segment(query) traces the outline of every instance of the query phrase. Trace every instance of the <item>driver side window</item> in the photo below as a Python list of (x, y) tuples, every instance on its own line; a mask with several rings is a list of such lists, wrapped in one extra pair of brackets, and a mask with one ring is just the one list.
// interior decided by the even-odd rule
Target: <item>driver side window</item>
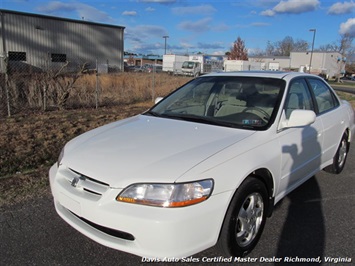
[(314, 108), (311, 96), (306, 83), (303, 79), (299, 79), (292, 82), (289, 87), (288, 93), (284, 110), (285, 110), (286, 117), (288, 120), (293, 110), (299, 109), (306, 110), (314, 110)]

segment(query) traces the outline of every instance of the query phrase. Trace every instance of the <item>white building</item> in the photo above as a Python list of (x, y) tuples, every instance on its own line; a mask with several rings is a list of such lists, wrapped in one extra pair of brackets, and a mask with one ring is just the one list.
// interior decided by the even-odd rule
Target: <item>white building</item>
[(327, 75), (331, 77), (335, 76), (340, 73), (344, 73), (345, 67), (345, 58), (342, 58), (341, 54), (337, 52), (313, 52), (312, 57), (312, 62), (311, 59), (311, 52), (291, 52), (290, 59), (290, 65), (291, 69), (301, 69), (301, 71), (308, 72), (310, 68), (310, 73), (318, 74), (322, 73)]
[(331, 78), (331, 77), (335, 76), (340, 73), (344, 73), (345, 67), (345, 58), (342, 58), (341, 54), (337, 52), (313, 52), (311, 62), (311, 52), (291, 52), (289, 57), (281, 56), (272, 56), (268, 57), (258, 56), (250, 56), (248, 61), (257, 62), (261, 62), (262, 66), (262, 70), (270, 70), (274, 71), (281, 70), (290, 70), (295, 71), (310, 72), (314, 74), (324, 74)]
[(248, 61), (255, 62), (260, 62), (261, 64), (261, 69), (269, 71), (269, 70), (273, 71), (277, 71), (286, 70), (290, 69), (290, 57), (286, 56), (269, 56), (271, 57), (263, 56), (250, 56)]

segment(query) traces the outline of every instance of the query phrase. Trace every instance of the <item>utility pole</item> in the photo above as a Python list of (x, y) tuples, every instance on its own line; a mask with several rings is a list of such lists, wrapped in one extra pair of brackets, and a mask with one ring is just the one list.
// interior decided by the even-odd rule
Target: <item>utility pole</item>
[(165, 39), (165, 50), (164, 54), (166, 54), (167, 44), (167, 38), (168, 38), (170, 37), (166, 35), (162, 37)]
[(315, 37), (316, 33), (316, 29), (310, 29), (309, 31), (313, 32), (313, 37), (312, 46), (310, 58), (309, 73), (311, 73), (312, 60), (314, 48)]

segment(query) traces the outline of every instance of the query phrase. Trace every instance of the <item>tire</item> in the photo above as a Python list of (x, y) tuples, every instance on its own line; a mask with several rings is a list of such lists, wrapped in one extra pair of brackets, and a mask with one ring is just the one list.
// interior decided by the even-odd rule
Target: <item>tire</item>
[(343, 135), (339, 145), (336, 153), (333, 158), (333, 163), (330, 165), (324, 168), (325, 171), (330, 173), (337, 174), (341, 173), (344, 168), (348, 154), (350, 144), (348, 141), (348, 135), (346, 131)]
[(266, 187), (262, 181), (254, 177), (248, 177), (237, 190), (234, 195), (226, 214), (217, 244), (217, 246), (225, 256), (242, 257), (249, 253), (256, 245), (261, 235), (265, 225), (268, 206), (268, 193)]

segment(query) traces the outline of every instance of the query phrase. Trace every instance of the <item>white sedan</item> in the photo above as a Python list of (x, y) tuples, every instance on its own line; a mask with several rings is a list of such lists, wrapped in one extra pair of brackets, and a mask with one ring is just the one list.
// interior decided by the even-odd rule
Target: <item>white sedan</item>
[(266, 72), (239, 72), (211, 74), (194, 79), (159, 101), (145, 113), (92, 130), (74, 139), (65, 145), (56, 164), (51, 167), (49, 175), (56, 211), (70, 225), (88, 237), (106, 246), (148, 258), (182, 258), (216, 245), (224, 256), (244, 256), (254, 248), (260, 237), (267, 219), (272, 213), (275, 204), (288, 194), (322, 169), (339, 174), (344, 167), (354, 130), (354, 111), (346, 101), (341, 101), (324, 80), (315, 76), (302, 73)]

